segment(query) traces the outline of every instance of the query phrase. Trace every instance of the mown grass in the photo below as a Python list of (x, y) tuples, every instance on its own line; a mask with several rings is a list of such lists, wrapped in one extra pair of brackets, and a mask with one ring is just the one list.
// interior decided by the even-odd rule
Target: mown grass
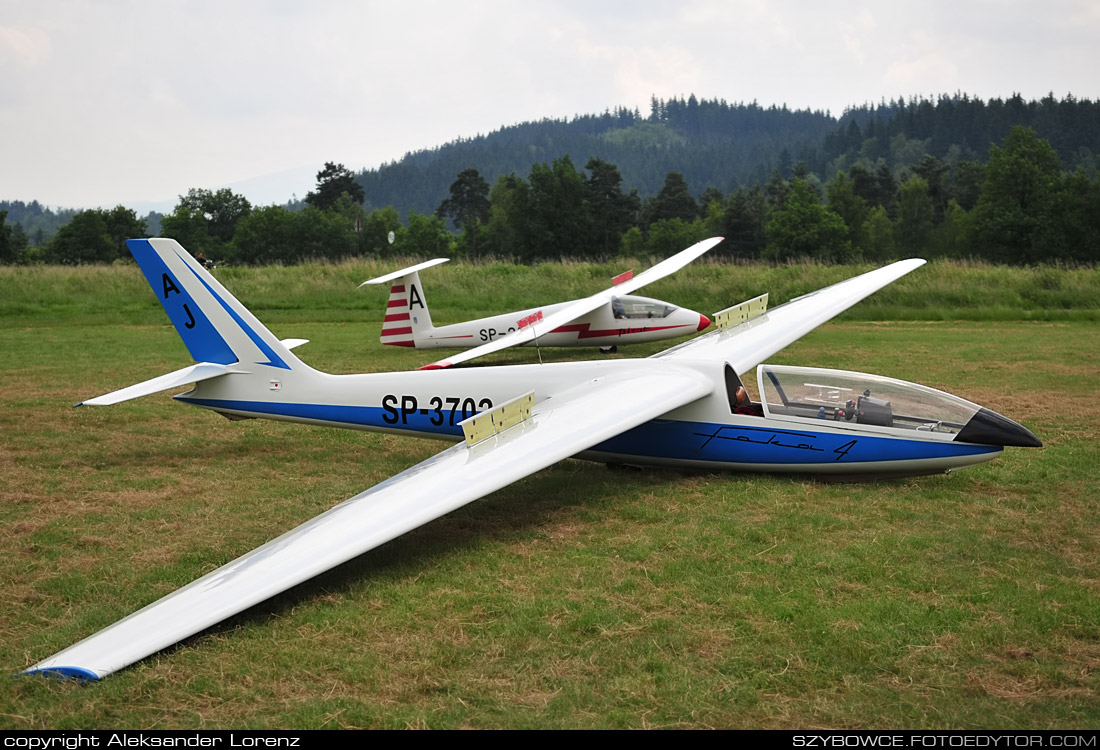
[[(863, 321), (854, 318), (822, 327), (773, 360), (872, 371), (944, 388), (1022, 421), (1046, 442), (1043, 450), (1010, 450), (992, 463), (947, 476), (858, 484), (821, 483), (801, 478), (609, 470), (599, 465), (568, 460), (481, 500), (94, 685), (11, 677), (0, 690), (0, 728), (162, 727), (581, 728), (1100, 728), (1100, 495), (1096, 488), (1100, 327), (1080, 321), (990, 320)], [(11, 308), (3, 286), (0, 521), (5, 531), (0, 639), (10, 673), (25, 667), (440, 449), (434, 442), (256, 421), (233, 423), (158, 396), (100, 409), (70, 407), (84, 398), (180, 367), (190, 359), (146, 287), (124, 269), (85, 269), (89, 277), (38, 310)], [(410, 368), (425, 358), (378, 345), (377, 300), (358, 299), (341, 319), (337, 292), (324, 292), (308, 307), (309, 285), (353, 286), (379, 270), (342, 269), (338, 285), (292, 268), (222, 279), (246, 304), (275, 295), (282, 277), (302, 306), (261, 314), (278, 335), (312, 339), (299, 353), (314, 366), (339, 372)], [(530, 361), (531, 351), (494, 354), (493, 362)], [(473, 305), (503, 311), (487, 287)], [(562, 278), (591, 273), (596, 289), (604, 276), (570, 267)], [(577, 352), (545, 350), (545, 359), (576, 357)], [(104, 280), (94, 296), (79, 290)]]

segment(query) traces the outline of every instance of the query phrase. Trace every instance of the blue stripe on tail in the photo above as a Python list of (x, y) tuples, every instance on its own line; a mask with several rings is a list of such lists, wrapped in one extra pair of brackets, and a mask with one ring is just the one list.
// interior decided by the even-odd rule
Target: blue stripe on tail
[(190, 269), (197, 279), (208, 291), (260, 351), (268, 357), (267, 361), (255, 363), (290, 370), (290, 366), (271, 348), (255, 330), (244, 321), (241, 317), (207, 282), (204, 278), (192, 269)]
[(190, 353), (195, 361), (222, 364), (232, 364), (238, 361), (233, 351), (180, 281), (169, 269), (148, 240), (127, 240), (127, 245)]

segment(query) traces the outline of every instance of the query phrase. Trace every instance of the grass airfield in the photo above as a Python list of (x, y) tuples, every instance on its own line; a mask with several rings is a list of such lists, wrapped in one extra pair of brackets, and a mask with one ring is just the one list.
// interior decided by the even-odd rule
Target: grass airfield
[[(1100, 728), (1100, 492), (1097, 488), (1100, 362), (1100, 329), (1087, 305), (1038, 305), (1009, 318), (1002, 301), (920, 307), (930, 295), (920, 269), (877, 302), (878, 320), (859, 306), (769, 360), (880, 373), (941, 388), (1013, 417), (1045, 440), (1043, 450), (1008, 449), (999, 460), (954, 474), (874, 483), (822, 483), (799, 477), (610, 470), (599, 464), (567, 460), (444, 517), (96, 684), (12, 677), (0, 689), (0, 729), (148, 728)], [(0, 638), (8, 672), (15, 673), (443, 448), (442, 442), (257, 421), (234, 423), (159, 395), (105, 408), (70, 408), (83, 399), (182, 367), (191, 359), (134, 268), (0, 272), (0, 429), (0, 516), (5, 538)], [(336, 372), (410, 369), (435, 357), (377, 343), (383, 294), (353, 296), (344, 287), (378, 274), (371, 268), (334, 267), (277, 290), (293, 269), (227, 269), (222, 281), (279, 336), (312, 339), (297, 352), (312, 366)], [(708, 312), (769, 290), (774, 304), (810, 289), (714, 288), (724, 273), (751, 287), (768, 271), (706, 265), (642, 292)], [(435, 309), (431, 279), (423, 278), (437, 324), (514, 307), (490, 289), (471, 291), (468, 311), (446, 287), (443, 267)], [(575, 265), (529, 301), (556, 301), (599, 289), (604, 270)], [(1091, 288), (1096, 272), (1036, 271), (1021, 288)], [(581, 350), (543, 350), (544, 361), (601, 356)], [(536, 361), (534, 350), (494, 354), (491, 363)], [(852, 271), (818, 268), (824, 286)], [(660, 345), (615, 354), (645, 357)]]

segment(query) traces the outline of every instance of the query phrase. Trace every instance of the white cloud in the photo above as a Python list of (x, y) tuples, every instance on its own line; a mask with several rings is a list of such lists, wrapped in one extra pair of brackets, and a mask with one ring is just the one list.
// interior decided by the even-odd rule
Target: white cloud
[(896, 90), (901, 90), (916, 95), (930, 95), (953, 92), (960, 84), (957, 66), (949, 59), (935, 52), (899, 61), (890, 65), (883, 74), (883, 81)]
[(883, 74), (883, 81), (895, 89), (899, 89), (916, 95), (926, 95), (953, 91), (960, 83), (959, 71), (950, 51), (942, 48), (938, 39), (925, 32), (919, 31), (912, 34), (908, 42), (902, 46), (902, 56), (887, 66)]
[(49, 41), (42, 33), (35, 29), (25, 30), (9, 26), (0, 25), (0, 64), (7, 68), (11, 66), (22, 68), (29, 68), (40, 64), (50, 56), (51, 48)]
[(525, 120), (590, 113), (621, 105), (648, 111), (649, 97), (695, 96), (834, 111), (866, 101), (961, 90), (988, 98), (1018, 91), (1029, 97), (1071, 91), (1081, 99), (1100, 96), (1094, 72), (1099, 66), (1100, 6), (1088, 0), (985, 2), (978, 0), (904, 0), (886, 5), (855, 0), (813, 6), (791, 0), (689, 0), (685, 2), (578, 0), (444, 2), (440, 0), (321, 0), (305, 5), (284, 0), (126, 2), (59, 0), (49, 3), (7, 3), (0, 24), (0, 69), (16, 74), (0, 76), (0, 197), (62, 205), (90, 205), (171, 198), (193, 187), (214, 187), (307, 165), (337, 160), (356, 170), (399, 158), (405, 153)]

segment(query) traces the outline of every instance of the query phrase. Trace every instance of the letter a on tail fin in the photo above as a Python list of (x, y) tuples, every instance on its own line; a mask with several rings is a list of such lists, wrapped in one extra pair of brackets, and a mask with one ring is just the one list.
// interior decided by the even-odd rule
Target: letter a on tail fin
[(417, 339), (430, 335), (433, 326), (418, 272), (423, 269), (447, 262), (444, 257), (425, 262), (363, 282), (360, 286), (392, 282), (380, 338), (382, 344), (396, 346), (415, 347)]
[(197, 362), (227, 365), (238, 363), (244, 366), (259, 365), (284, 370), (305, 367), (278, 338), (269, 331), (174, 239), (158, 239), (127, 240), (127, 245), (192, 356)]

